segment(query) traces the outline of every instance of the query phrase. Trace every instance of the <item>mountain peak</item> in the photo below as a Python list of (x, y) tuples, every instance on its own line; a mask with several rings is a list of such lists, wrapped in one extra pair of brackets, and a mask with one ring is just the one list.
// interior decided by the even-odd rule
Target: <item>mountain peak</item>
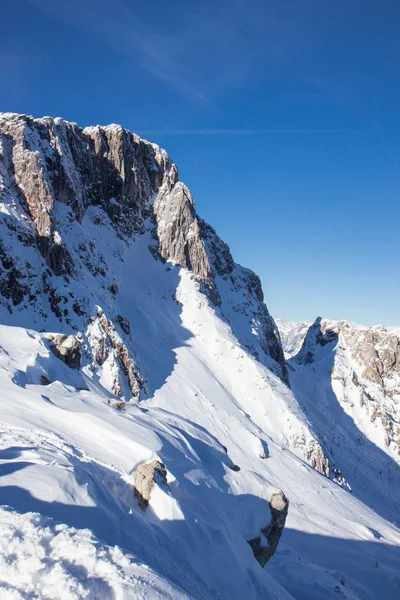
[[(233, 328), (241, 344), (273, 369), (283, 380), (288, 381), (286, 367), (276, 327), (264, 304), (260, 281), (254, 273), (235, 264), (228, 247), (208, 224), (198, 217), (190, 190), (179, 180), (177, 167), (160, 147), (115, 124), (82, 128), (63, 119), (46, 117), (40, 119), (3, 112), (0, 119), (1, 154), (0, 159), (0, 198), (4, 207), (1, 216), (0, 244), (1, 260), (6, 271), (0, 281), (0, 304), (7, 321), (17, 325), (24, 321), (23, 313), (35, 312), (34, 320), (44, 328), (50, 324), (64, 333), (87, 332), (92, 319), (98, 319), (98, 306), (106, 313), (107, 330), (114, 329), (135, 365), (134, 343), (120, 323), (128, 318), (115, 310), (121, 295), (117, 273), (123, 266), (124, 261), (141, 236), (148, 236), (147, 246), (153, 258), (190, 270), (208, 299)], [(125, 374), (130, 371), (125, 363)]]

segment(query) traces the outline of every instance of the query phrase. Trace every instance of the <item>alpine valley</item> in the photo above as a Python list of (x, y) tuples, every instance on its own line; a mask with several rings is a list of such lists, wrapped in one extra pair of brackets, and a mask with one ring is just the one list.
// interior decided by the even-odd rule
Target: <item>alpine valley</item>
[(366, 327), (318, 318), (313, 324), (274, 321), (267, 309), (258, 275), (234, 262), (229, 249), (212, 228), (198, 216), (189, 190), (179, 179), (177, 168), (164, 150), (117, 125), (84, 127), (56, 118), (0, 113), (0, 595), (2, 599), (118, 600), (143, 599), (249, 600), (398, 599), (400, 595), (400, 328)]

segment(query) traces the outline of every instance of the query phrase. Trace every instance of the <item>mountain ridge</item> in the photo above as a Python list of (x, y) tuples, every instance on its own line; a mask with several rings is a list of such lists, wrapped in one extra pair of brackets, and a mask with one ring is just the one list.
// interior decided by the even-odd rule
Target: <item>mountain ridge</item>
[[(96, 311), (87, 296), (70, 298), (53, 284), (55, 278), (83, 280), (88, 277), (95, 278), (114, 295), (118, 294), (118, 285), (107, 277), (105, 253), (95, 246), (101, 234), (101, 225), (111, 227), (126, 245), (147, 230), (153, 239), (149, 245), (155, 256), (191, 270), (214, 305), (223, 311), (217, 280), (238, 298), (234, 304), (245, 347), (261, 358), (265, 357), (270, 366), (288, 383), (287, 371), (276, 327), (264, 303), (260, 280), (254, 273), (235, 264), (228, 248), (211, 227), (197, 216), (189, 190), (178, 179), (178, 171), (164, 150), (115, 125), (82, 128), (58, 118), (35, 119), (19, 115), (2, 113), (0, 117), (0, 132), (2, 140), (0, 173), (2, 177), (1, 195), (10, 208), (8, 213), (2, 213), (3, 241), (14, 235), (15, 242), (35, 249), (47, 265), (48, 269), (42, 264), (35, 270), (24, 265), (16, 268), (3, 242), (0, 251), (3, 268), (9, 267), (6, 279), (0, 280), (0, 300), (12, 314), (14, 304), (20, 310), (25, 305), (34, 304), (47, 295), (52, 312), (67, 332), (82, 328), (82, 318), (96, 317)], [(127, 347), (126, 333), (119, 323), (124, 316), (119, 319), (112, 318), (111, 323)], [(81, 225), (91, 210), (90, 234), (81, 227), (74, 233), (72, 225)], [(43, 271), (43, 281), (36, 291), (29, 290), (26, 281), (38, 280)], [(68, 237), (75, 235), (76, 240), (70, 245)], [(247, 298), (240, 298), (243, 288)], [(120, 254), (125, 249), (121, 242)], [(25, 252), (20, 246), (19, 255)], [(91, 259), (97, 253), (96, 261)]]
[[(360, 370), (348, 353), (341, 354), (338, 332), (319, 321), (307, 329), (303, 343), (306, 360), (284, 359), (280, 335), (263, 301), (260, 279), (234, 261), (227, 246), (197, 214), (189, 191), (178, 179), (178, 170), (164, 151), (118, 126), (80, 128), (61, 119), (37, 119), (13, 114), (0, 117), (0, 534), (0, 591), (7, 598), (43, 597), (70, 600), (102, 597), (118, 600), (193, 598), (197, 600), (314, 600), (396, 598), (400, 583), (400, 532), (395, 523), (400, 503), (398, 459), (392, 442), (386, 449), (380, 417), (364, 432), (358, 387), (352, 383), (352, 373)], [(334, 386), (356, 386), (355, 411)], [(154, 470), (154, 481), (135, 487)]]

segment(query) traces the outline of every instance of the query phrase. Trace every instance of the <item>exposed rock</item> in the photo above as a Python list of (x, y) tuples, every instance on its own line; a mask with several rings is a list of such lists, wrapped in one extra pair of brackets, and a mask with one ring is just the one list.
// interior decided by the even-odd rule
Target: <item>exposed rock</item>
[(314, 355), (316, 346), (322, 347), (330, 343), (337, 343), (339, 335), (339, 328), (336, 323), (330, 327), (320, 316), (315, 321), (309, 328), (300, 350), (294, 359), (300, 364), (309, 364), (313, 362), (315, 357)]
[(129, 336), (130, 336), (130, 332), (131, 333), (129, 320), (124, 317), (120, 316), (122, 315), (117, 315), (117, 320), (120, 326), (125, 333)]
[(193, 199), (189, 191), (183, 183), (177, 182), (171, 190), (169, 181), (161, 190), (154, 204), (154, 213), (157, 226), (157, 232), (159, 244), (159, 252), (164, 259), (172, 261), (177, 264), (188, 268), (208, 287), (213, 287), (213, 280), (209, 260), (201, 234), (199, 220), (195, 211)]
[(310, 465), (320, 473), (330, 479), (330, 461), (327, 452), (323, 449), (322, 442), (321, 443), (314, 437), (310, 437), (310, 434), (303, 431), (300, 435), (295, 434), (291, 436), (293, 446), (301, 449), (305, 458)]
[(113, 402), (111, 405), (113, 409), (118, 410), (124, 412), (126, 411), (126, 403), (123, 401), (116, 401), (118, 402)]
[(400, 378), (400, 340), (398, 336), (382, 328), (362, 328), (347, 326), (341, 327), (341, 334), (344, 342), (351, 352), (352, 356), (357, 362), (363, 370), (359, 376), (384, 387), (386, 393), (400, 394), (400, 388), (392, 389), (389, 384), (389, 380), (395, 378)]
[[(110, 271), (108, 258), (102, 252), (102, 231), (113, 229), (121, 247), (114, 251), (123, 263), (123, 252), (137, 236), (152, 230), (154, 241), (149, 247), (154, 256), (191, 270), (203, 291), (232, 328), (241, 346), (288, 384), (289, 379), (277, 329), (264, 303), (260, 280), (254, 273), (235, 264), (228, 247), (197, 214), (190, 191), (178, 178), (178, 170), (164, 150), (117, 125), (82, 128), (58, 118), (34, 119), (25, 115), (0, 113), (0, 200), (8, 209), (0, 213), (0, 259), (7, 272), (0, 277), (0, 304), (11, 314), (35, 308), (42, 324), (49, 316), (58, 318), (62, 331), (85, 330), (95, 305), (103, 306), (107, 313), (108, 330), (118, 328), (121, 343), (110, 342), (111, 334), (95, 348), (97, 362), (100, 366), (108, 360), (112, 348), (116, 355), (115, 364), (128, 376), (133, 395), (137, 398), (142, 384), (130, 340), (131, 324), (125, 315), (119, 315), (114, 302), (120, 295), (118, 282)], [(84, 282), (96, 279), (96, 298), (92, 297)], [(230, 321), (231, 307), (237, 314), (237, 319)], [(6, 240), (11, 241), (12, 254), (8, 253)], [(79, 228), (84, 219), (89, 227)], [(25, 258), (29, 247), (29, 268)], [(71, 291), (72, 295), (65, 295), (65, 288)]]
[(28, 286), (21, 282), (20, 278), (21, 274), (18, 270), (13, 267), (11, 267), (5, 274), (0, 277), (0, 293), (4, 298), (12, 300), (12, 304), (15, 306), (19, 305), (23, 300), (26, 295), (28, 294), (29, 290)]
[(127, 375), (131, 392), (136, 399), (140, 399), (140, 391), (144, 385), (144, 381), (140, 373), (140, 371), (135, 361), (130, 352), (116, 331), (114, 325), (106, 317), (103, 311), (100, 308), (98, 314), (101, 327), (107, 336), (114, 351), (121, 364), (123, 372)]
[(305, 452), (305, 456), (310, 465), (316, 470), (323, 475), (329, 479), (330, 477), (330, 464), (329, 459), (324, 453), (320, 445), (313, 439), (309, 444)]
[(134, 482), (134, 491), (135, 495), (138, 499), (139, 506), (143, 509), (147, 508), (151, 497), (151, 494), (154, 484), (164, 488), (168, 488), (167, 477), (167, 470), (164, 464), (157, 460), (155, 460), (150, 463), (145, 463), (139, 466), (135, 473)]
[[(261, 530), (261, 535), (247, 541), (252, 549), (255, 557), (263, 568), (274, 554), (277, 548), (285, 524), (289, 506), (289, 502), (284, 493), (280, 491), (273, 494), (270, 501), (271, 521), (269, 525)], [(267, 543), (265, 546), (265, 539)]]
[(275, 318), (275, 321), (279, 330), (280, 337), (285, 356), (287, 360), (298, 354), (304, 342), (305, 337), (307, 334), (312, 323), (304, 321), (304, 322), (285, 321)]
[(82, 343), (75, 336), (63, 334), (59, 334), (55, 336), (52, 335), (46, 336), (49, 341), (50, 348), (54, 354), (70, 367), (74, 369), (79, 369), (81, 360), (81, 349)]
[[(129, 342), (126, 344), (116, 329), (112, 321), (107, 318), (103, 310), (97, 306), (97, 317), (93, 319), (87, 330), (87, 335), (91, 350), (97, 364), (101, 367), (107, 360), (111, 379), (111, 386), (110, 390), (117, 396), (122, 396), (122, 379), (126, 378), (130, 390), (133, 396), (136, 400), (140, 400), (140, 393), (144, 386), (144, 380), (140, 373), (140, 369), (137, 363), (134, 351)], [(121, 335), (123, 331), (128, 335), (127, 329), (128, 325), (125, 319), (121, 325), (119, 315), (117, 319), (121, 327)]]
[(259, 458), (264, 460), (268, 458), (269, 458), (269, 450), (267, 442), (264, 440), (260, 440), (260, 445), (261, 447), (259, 451)]
[[(324, 346), (331, 344), (334, 360), (330, 375), (340, 401), (346, 404), (355, 390), (361, 407), (372, 422), (381, 426), (383, 430), (385, 448), (393, 446), (400, 455), (400, 447), (396, 429), (400, 424), (400, 339), (397, 334), (381, 326), (373, 327), (363, 327), (344, 321), (330, 321), (319, 317), (309, 329), (301, 349), (291, 362), (303, 365), (312, 364)], [(322, 466), (321, 460), (314, 454), (314, 460)]]

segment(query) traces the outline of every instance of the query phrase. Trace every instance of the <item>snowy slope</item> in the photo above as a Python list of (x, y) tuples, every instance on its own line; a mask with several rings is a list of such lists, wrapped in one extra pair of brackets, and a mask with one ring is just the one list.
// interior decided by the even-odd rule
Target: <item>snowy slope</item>
[[(348, 598), (353, 599), (397, 598), (400, 587), (400, 532), (395, 523), (398, 515), (398, 471), (370, 440), (364, 443), (361, 464), (355, 469), (357, 423), (334, 416), (319, 401), (318, 391), (325, 383), (330, 355), (320, 355), (321, 375), (314, 365), (290, 362), (291, 392), (279, 336), (264, 303), (258, 276), (234, 263), (228, 249), (211, 228), (197, 217), (189, 191), (178, 181), (176, 169), (163, 150), (116, 126), (82, 129), (63, 121), (4, 114), (0, 119), (2, 153), (0, 157), (0, 416), (0, 526), (1, 536), (0, 589), (2, 598), (90, 599), (105, 598), (185, 598), (227, 600)], [(247, 542), (271, 521), (269, 501), (273, 492), (282, 489), (290, 500), (289, 513), (278, 551), (262, 570)], [(155, 459), (162, 461), (168, 470), (168, 488), (155, 487), (147, 511), (140, 509), (133, 491), (134, 474), (139, 465)], [(52, 352), (49, 334), (74, 333), (80, 350), (80, 369), (70, 368)], [(331, 450), (334, 431), (340, 434), (341, 451)], [(347, 479), (333, 470), (336, 462)]]
[[(89, 564), (85, 552), (75, 553), (72, 547), (63, 571), (54, 575), (54, 590), (44, 597), (79, 598), (79, 585), (89, 590), (88, 597), (97, 597), (81, 576), (88, 571), (95, 589), (110, 589), (120, 598), (135, 597), (138, 578), (142, 583), (143, 597), (156, 598), (159, 588), (178, 598), (174, 585), (193, 598), (289, 598), (337, 598), (376, 598), (379, 589), (388, 598), (396, 598), (399, 583), (399, 529), (371, 509), (373, 493), (363, 501), (310, 468), (290, 441), (293, 435), (307, 434), (307, 425), (290, 391), (263, 366), (240, 350), (225, 323), (206, 302), (187, 271), (181, 270), (177, 293), (182, 303), (182, 326), (192, 333), (187, 341), (174, 349), (176, 361), (172, 373), (152, 397), (120, 413), (107, 405), (107, 390), (81, 390), (92, 381), (84, 375), (78, 387), (75, 373), (49, 352), (45, 338), (29, 330), (1, 327), (1, 359), (2, 469), (0, 502), (12, 507), (13, 520), (22, 519), (16, 513), (36, 512), (51, 519), (46, 539), (51, 539), (59, 521), (64, 524), (65, 546), (84, 537), (89, 552), (97, 555)], [(268, 498), (278, 488), (284, 489), (290, 500), (289, 518), (277, 553), (264, 570), (256, 562), (247, 543), (269, 519)], [(157, 492), (145, 514), (140, 511), (133, 495), (133, 472), (139, 463), (158, 457), (167, 465), (170, 493)], [(38, 594), (47, 584), (46, 567), (58, 558), (58, 538), (48, 546), (38, 543), (36, 568), (44, 569), (43, 582), (30, 583)], [(23, 522), (22, 530), (29, 528), (46, 526), (30, 513)], [(150, 311), (146, 315), (162, 340), (161, 319)], [(25, 589), (25, 584), (8, 575), (7, 586)], [(151, 567), (143, 578), (137, 564)], [(48, 385), (40, 385), (43, 373), (53, 382)], [(267, 447), (269, 458), (260, 459), (260, 450)], [(116, 543), (123, 550), (114, 557), (112, 548)], [(39, 540), (46, 535), (36, 531), (29, 535)], [(64, 594), (63, 580), (68, 581), (70, 595)], [(13, 555), (24, 556), (25, 549), (17, 547)], [(240, 466), (240, 472), (231, 470), (233, 464)], [(3, 519), (9, 524), (9, 510)], [(121, 565), (129, 565), (128, 574)]]
[[(310, 365), (313, 373), (319, 372), (325, 379), (332, 396), (365, 436), (398, 463), (400, 454), (400, 413), (399, 409), (400, 393), (400, 338), (393, 329), (387, 329), (381, 326), (371, 327), (364, 327), (344, 321), (334, 321), (318, 318), (308, 331), (301, 349), (289, 362), (293, 380), (298, 378), (299, 373), (307, 374)], [(311, 375), (315, 382), (318, 377)], [(321, 387), (319, 382), (315, 388)], [(321, 369), (317, 367), (321, 362)]]
[(345, 322), (323, 320), (319, 318), (309, 329), (301, 350), (289, 361), (292, 389), (308, 418), (313, 431), (323, 446), (330, 459), (333, 477), (343, 486), (352, 489), (353, 493), (390, 521), (398, 522), (400, 512), (400, 491), (399, 450), (400, 414), (398, 408), (398, 401), (400, 397), (399, 358), (400, 341), (393, 333), (383, 328), (367, 328)]

